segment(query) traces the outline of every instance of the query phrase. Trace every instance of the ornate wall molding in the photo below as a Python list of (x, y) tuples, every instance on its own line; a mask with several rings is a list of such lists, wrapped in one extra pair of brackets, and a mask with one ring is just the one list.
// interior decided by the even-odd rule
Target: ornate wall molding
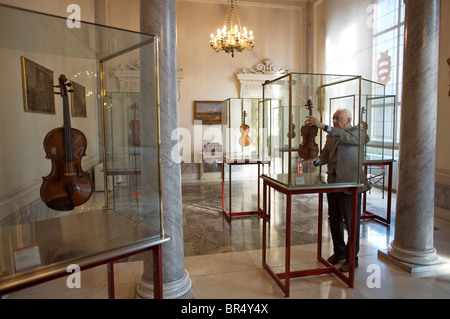
[(114, 71), (113, 70), (114, 75), (118, 78), (119, 84), (120, 92), (140, 92), (140, 62), (136, 61), (135, 63), (131, 64), (128, 63), (122, 64)]
[[(127, 63), (122, 64), (113, 72), (119, 81), (120, 92), (140, 92), (140, 62), (139, 60), (131, 64)], [(178, 68), (178, 101), (181, 97), (181, 82), (184, 78), (184, 72), (182, 68)]]
[(252, 68), (248, 68), (248, 67), (242, 69), (239, 73), (242, 74), (252, 73), (253, 74), (287, 74), (287, 70), (284, 70), (280, 67), (272, 63), (271, 59), (266, 59)]
[(246, 67), (242, 69), (238, 72), (237, 77), (240, 83), (240, 98), (262, 98), (263, 96), (262, 86), (265, 81), (272, 80), (277, 78), (283, 75), (288, 74), (288, 70), (282, 68), (272, 63), (271, 59), (266, 59), (259, 63), (253, 67)]

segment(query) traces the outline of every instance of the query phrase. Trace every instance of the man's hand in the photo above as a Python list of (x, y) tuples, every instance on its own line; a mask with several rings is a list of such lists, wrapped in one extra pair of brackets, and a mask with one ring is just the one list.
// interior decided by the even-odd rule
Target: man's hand
[(315, 157), (315, 158), (307, 160), (302, 159), (300, 162), (306, 164), (313, 164), (317, 159), (317, 157)]
[(311, 116), (307, 116), (306, 118), (305, 125), (309, 127), (313, 126), (317, 126), (319, 128), (323, 130), (325, 128), (325, 124), (321, 123), (316, 117)]

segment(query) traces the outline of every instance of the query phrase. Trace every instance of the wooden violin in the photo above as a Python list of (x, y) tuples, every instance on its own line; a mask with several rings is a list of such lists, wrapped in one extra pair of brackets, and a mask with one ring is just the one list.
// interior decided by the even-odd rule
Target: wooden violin
[(140, 146), (141, 144), (141, 129), (140, 120), (137, 120), (136, 113), (137, 106), (133, 104), (131, 107), (132, 107), (133, 111), (133, 118), (134, 119), (129, 122), (129, 126), (130, 132), (128, 138), (128, 143), (132, 146)]
[(293, 118), (292, 121), (291, 130), (287, 133), (287, 137), (292, 139), (296, 137), (295, 127), (296, 129), (296, 127), (294, 123), (293, 122)]
[(241, 136), (239, 139), (239, 144), (245, 147), (250, 145), (251, 141), (250, 137), (248, 135), (251, 127), (246, 124), (245, 123), (245, 117), (247, 116), (246, 111), (244, 111), (243, 116), (243, 123), (240, 127)]
[[(317, 136), (318, 130), (317, 126), (309, 126), (303, 125), (301, 128), (302, 142), (299, 147), (298, 153), (300, 157), (305, 160), (308, 160), (316, 158), (319, 152), (318, 145), (315, 141), (315, 137)], [(312, 116), (312, 110), (313, 106), (311, 101), (312, 100), (308, 99), (306, 106), (309, 111), (309, 116)]]
[[(366, 144), (368, 143), (370, 139), (368, 133), (368, 123), (364, 121), (361, 121), (361, 123), (364, 129), (365, 133), (364, 139), (364, 143)], [(365, 107), (362, 107), (362, 113), (363, 115), (366, 111), (365, 112)]]
[(77, 129), (71, 128), (68, 97), (66, 85), (70, 87), (70, 84), (66, 84), (67, 78), (62, 73), (59, 79), (59, 85), (60, 91), (54, 94), (61, 94), (63, 101), (63, 116), (64, 120), (63, 127), (56, 128), (48, 132), (44, 140), (44, 148), (46, 153), (46, 157), (52, 161), (52, 168), (50, 174), (43, 178), (43, 182), (41, 186), (40, 193), (42, 199), (49, 208), (60, 211), (72, 210), (77, 206), (84, 204), (91, 196), (93, 189), (93, 185), (88, 173), (84, 172), (81, 166), (81, 158), (86, 155), (87, 140), (83, 133)]

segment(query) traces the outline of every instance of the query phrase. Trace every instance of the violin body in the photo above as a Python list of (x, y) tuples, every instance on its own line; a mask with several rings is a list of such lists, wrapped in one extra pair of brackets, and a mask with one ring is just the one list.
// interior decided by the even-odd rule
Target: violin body
[(128, 143), (133, 146), (140, 146), (141, 144), (141, 133), (140, 135), (141, 128), (140, 121), (135, 119), (129, 122), (130, 133), (128, 137)]
[(364, 122), (363, 120), (362, 125), (364, 129), (365, 134), (364, 137), (364, 143), (367, 144), (370, 140), (370, 139), (367, 132), (368, 130), (368, 126), (367, 122)]
[[(364, 121), (361, 121), (362, 126), (364, 130), (365, 135), (364, 136), (364, 143), (367, 144), (370, 140), (368, 133), (368, 123)], [(366, 108), (364, 107), (363, 106), (361, 110), (362, 114), (366, 113)]]
[(138, 106), (137, 106), (133, 104), (131, 107), (133, 111), (133, 120), (130, 121), (129, 124), (130, 133), (128, 137), (128, 143), (132, 146), (140, 146), (141, 144), (141, 125), (140, 120), (137, 120), (137, 116), (136, 111), (137, 113)]
[[(317, 136), (318, 132), (318, 127), (314, 126), (309, 127), (304, 124), (301, 128), (302, 142), (299, 147), (298, 153), (301, 159), (308, 160), (313, 159), (317, 157), (319, 153), (318, 145), (315, 141), (315, 137)], [(309, 98), (306, 105), (309, 110), (309, 115), (312, 116), (312, 107), (313, 109), (312, 103)]]
[(46, 154), (46, 158), (52, 160), (52, 168), (50, 174), (43, 178), (43, 184), (41, 185), (40, 194), (42, 199), (46, 204), (50, 208), (61, 211), (72, 210), (77, 206), (84, 204), (91, 196), (93, 189), (93, 185), (91, 180), (89, 174), (83, 171), (81, 165), (81, 158), (86, 155), (87, 140), (83, 133), (77, 129), (71, 128), (72, 142), (73, 143), (74, 155), (73, 161), (66, 162), (64, 149), (65, 145), (64, 134), (64, 128), (60, 127), (52, 130), (48, 132), (44, 140), (44, 147)]
[(306, 160), (313, 159), (317, 157), (319, 152), (317, 143), (315, 143), (315, 137), (316, 137), (318, 133), (318, 129), (316, 126), (310, 127), (303, 125), (301, 128), (301, 132), (303, 139), (301, 144), (300, 145), (298, 153), (301, 158)]
[(240, 127), (241, 136), (239, 139), (239, 143), (240, 145), (245, 147), (250, 145), (251, 141), (250, 137), (248, 135), (250, 130), (250, 126), (246, 124), (245, 123), (245, 118), (247, 115), (245, 110), (243, 113), (243, 123)]
[(296, 135), (295, 128), (296, 128), (295, 124), (292, 124), (291, 129), (287, 134), (287, 137), (292, 139), (296, 137)]
[(242, 146), (249, 146), (251, 142), (250, 137), (248, 136), (250, 128), (248, 125), (244, 124), (240, 126), (241, 137), (239, 139), (239, 144)]
[(77, 206), (84, 204), (91, 196), (93, 189), (93, 185), (91, 180), (89, 174), (83, 171), (81, 165), (81, 159), (85, 154), (87, 146), (87, 140), (83, 133), (77, 129), (71, 128), (70, 120), (69, 105), (66, 86), (67, 78), (62, 74), (59, 79), (60, 94), (63, 98), (63, 109), (64, 123), (63, 127), (56, 128), (48, 132), (44, 140), (44, 149), (46, 153), (46, 158), (52, 160), (52, 168), (50, 174), (43, 178), (43, 182), (41, 186), (40, 193), (41, 198), (48, 207), (55, 210), (62, 211), (72, 210)]

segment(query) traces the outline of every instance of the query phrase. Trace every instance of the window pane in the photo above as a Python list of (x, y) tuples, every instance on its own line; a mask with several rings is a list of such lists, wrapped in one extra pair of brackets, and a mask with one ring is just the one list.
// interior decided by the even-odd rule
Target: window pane
[[(378, 0), (374, 12), (373, 65), (373, 78), (377, 81), (381, 83), (379, 74), (381, 62), (386, 64), (390, 61), (390, 67), (389, 80), (386, 84), (386, 95), (396, 95), (397, 112), (395, 140), (398, 145), (399, 137), (401, 106), (402, 83), (403, 77), (403, 65), (404, 33), (405, 7), (403, 0)], [(385, 136), (393, 137), (386, 134), (392, 131), (394, 124), (391, 119), (381, 119), (379, 114), (373, 114), (373, 118), (376, 123), (373, 124), (375, 128), (374, 139), (384, 131)], [(384, 128), (381, 127), (381, 121), (384, 121)], [(379, 59), (384, 55), (384, 61)]]
[(375, 34), (382, 32), (395, 26), (399, 23), (398, 20), (399, 16), (398, 7), (398, 0), (379, 0), (377, 7), (377, 10), (375, 10)]

